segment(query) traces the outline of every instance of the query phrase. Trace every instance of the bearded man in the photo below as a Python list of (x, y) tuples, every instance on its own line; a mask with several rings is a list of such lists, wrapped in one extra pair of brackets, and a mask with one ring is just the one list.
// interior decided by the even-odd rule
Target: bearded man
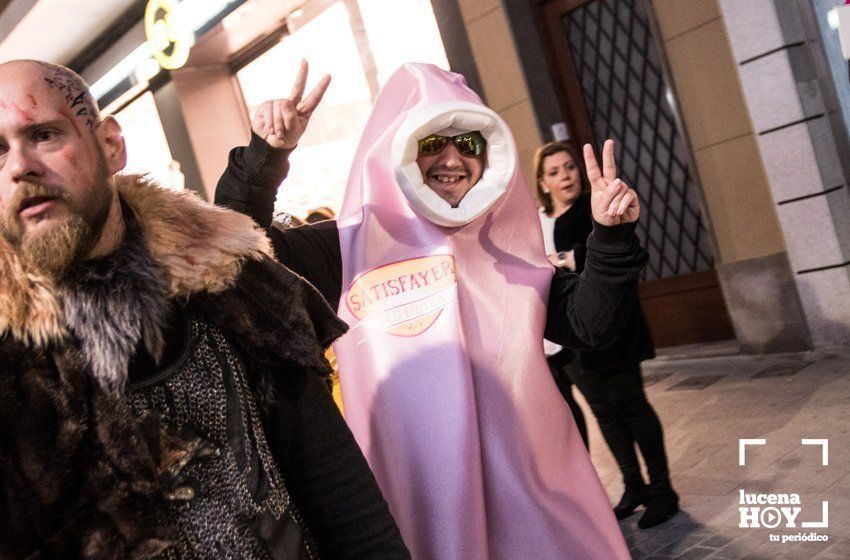
[[(0, 558), (28, 558), (410, 558), (374, 479), (320, 377), (330, 372), (322, 350), (346, 329), (313, 288), (272, 260), (269, 240), (244, 216), (207, 204), (193, 195), (164, 190), (137, 176), (116, 176), (126, 163), (125, 145), (116, 120), (102, 117), (85, 83), (67, 68), (36, 61), (16, 61), (0, 65)], [(326, 81), (305, 100), (308, 115), (325, 91)]]

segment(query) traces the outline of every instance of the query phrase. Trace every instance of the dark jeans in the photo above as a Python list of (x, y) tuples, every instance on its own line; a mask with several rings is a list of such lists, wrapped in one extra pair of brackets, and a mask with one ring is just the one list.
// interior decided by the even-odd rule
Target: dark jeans
[(646, 398), (639, 364), (632, 364), (618, 369), (591, 373), (573, 369), (573, 381), (584, 396), (596, 417), (603, 436), (618, 464), (627, 488), (642, 487), (644, 483), (635, 449), (636, 444), (645, 462), (650, 480), (650, 486), (655, 490), (662, 490), (670, 487), (669, 473), (664, 445), (662, 428), (658, 417)]
[(573, 375), (569, 370), (573, 365), (568, 357), (561, 355), (566, 351), (547, 358), (547, 363), (559, 390), (571, 410), (577, 426), (586, 447), (588, 447), (589, 443), (586, 423), (583, 412), (573, 396), (572, 389), (573, 383), (571, 379)]

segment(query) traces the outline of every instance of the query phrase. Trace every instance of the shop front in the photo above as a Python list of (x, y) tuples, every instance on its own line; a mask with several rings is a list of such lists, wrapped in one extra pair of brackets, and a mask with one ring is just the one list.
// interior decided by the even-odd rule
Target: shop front
[(124, 129), (130, 155), (127, 172), (149, 172), (158, 182), (173, 188), (191, 187), (210, 199), (231, 148), (248, 142), (251, 116), (263, 101), (288, 96), (301, 59), (310, 61), (310, 86), (326, 73), (334, 79), (297, 150), (291, 156), (292, 169), (279, 194), (276, 209), (303, 218), (314, 208), (325, 206), (338, 211), (348, 171), (360, 135), (380, 87), (398, 66), (409, 61), (430, 62), (448, 70), (449, 64), (430, 0), (253, 0), (212, 2), (149, 0), (143, 21), (136, 21), (115, 43), (79, 71), (89, 82), (105, 113), (114, 114)]

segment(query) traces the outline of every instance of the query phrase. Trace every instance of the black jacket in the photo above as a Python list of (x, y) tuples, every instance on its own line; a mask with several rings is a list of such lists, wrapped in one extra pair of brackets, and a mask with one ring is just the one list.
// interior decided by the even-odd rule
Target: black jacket
[[(634, 232), (635, 224), (613, 227), (605, 227), (597, 224), (588, 241), (587, 267), (580, 282), (578, 275), (558, 269), (553, 277), (547, 309), (546, 339), (571, 348), (600, 349), (610, 345), (622, 328), (623, 318), (631, 315), (637, 303), (636, 286), (640, 270), (647, 258)], [(333, 307), (338, 308), (341, 291), (342, 261), (336, 224), (333, 220), (286, 230), (270, 227), (277, 189), (288, 172), (288, 151), (273, 149), (254, 134), (249, 145), (231, 150), (228, 166), (217, 185), (215, 202), (249, 215), (263, 227), (268, 228), (277, 259), (315, 285)]]
[[(611, 345), (604, 351), (587, 350), (579, 352), (578, 357), (581, 369), (588, 373), (597, 373), (602, 371), (615, 370), (625, 365), (632, 365), (655, 356), (654, 346), (649, 328), (639, 302), (623, 324), (622, 330)], [(555, 220), (553, 236), (556, 251), (574, 251), (576, 271), (579, 275), (584, 271), (587, 254), (588, 239), (594, 228), (589, 194), (583, 194), (569, 209)]]

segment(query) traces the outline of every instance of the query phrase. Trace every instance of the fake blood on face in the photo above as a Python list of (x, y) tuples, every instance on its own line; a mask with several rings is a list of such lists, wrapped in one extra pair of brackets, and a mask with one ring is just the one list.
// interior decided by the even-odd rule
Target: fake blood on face
[(61, 157), (70, 163), (74, 163), (75, 159), (73, 151), (70, 147), (66, 146), (61, 149), (60, 153)]
[(22, 120), (28, 123), (34, 122), (34, 119), (31, 114), (27, 111), (21, 108), (16, 104), (13, 103), (13, 107), (18, 117)]
[(68, 110), (64, 108), (60, 110), (62, 115), (67, 119), (74, 129), (78, 137), (82, 138), (82, 135), (78, 124), (75, 118)]

